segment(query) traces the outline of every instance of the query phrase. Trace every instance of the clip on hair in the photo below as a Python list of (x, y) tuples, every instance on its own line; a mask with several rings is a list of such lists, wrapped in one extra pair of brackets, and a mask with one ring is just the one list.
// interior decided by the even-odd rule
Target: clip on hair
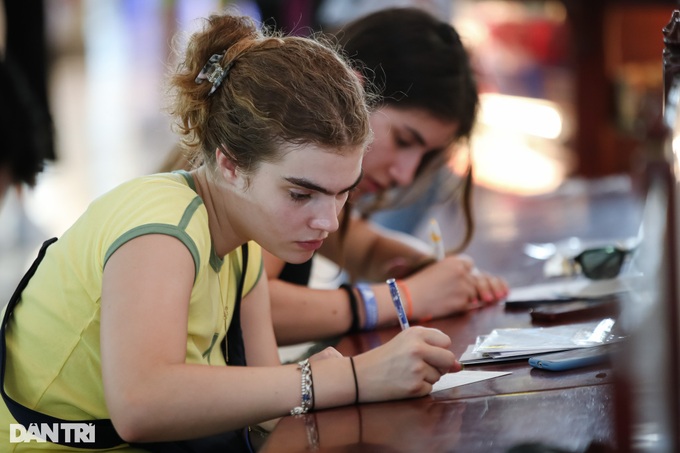
[(200, 84), (207, 80), (213, 84), (208, 94), (208, 96), (212, 95), (221, 84), (231, 68), (233, 62), (230, 62), (224, 69), (219, 63), (226, 52), (221, 52), (223, 53), (213, 54), (201, 70), (195, 80), (195, 83)]

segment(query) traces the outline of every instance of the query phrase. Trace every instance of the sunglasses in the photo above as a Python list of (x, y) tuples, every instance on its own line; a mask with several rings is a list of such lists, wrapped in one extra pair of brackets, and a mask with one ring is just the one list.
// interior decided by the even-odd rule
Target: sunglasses
[(622, 268), (626, 258), (633, 250), (620, 248), (613, 246), (602, 247), (589, 249), (583, 251), (571, 259), (573, 267), (580, 272), (586, 277), (593, 280), (608, 279), (618, 276)]

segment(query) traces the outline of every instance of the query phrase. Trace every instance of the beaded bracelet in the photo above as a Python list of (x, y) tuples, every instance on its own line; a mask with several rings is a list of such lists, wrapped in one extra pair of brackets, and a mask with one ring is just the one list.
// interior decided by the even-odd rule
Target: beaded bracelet
[(374, 293), (369, 284), (363, 283), (358, 283), (356, 286), (362, 298), (365, 310), (366, 320), (363, 330), (373, 330), (377, 326), (378, 318), (378, 312), (377, 301)]
[(299, 362), (298, 367), (301, 371), (301, 402), (300, 406), (294, 407), (290, 412), (291, 415), (300, 415), (305, 414), (314, 406), (313, 389), (313, 383), (311, 366), (309, 360), (307, 359)]
[(353, 287), (349, 284), (346, 283), (339, 286), (339, 288), (345, 290), (348, 295), (350, 305), (352, 317), (352, 321), (351, 326), (348, 332), (350, 333), (359, 331), (359, 325), (360, 321), (359, 319), (357, 302)]

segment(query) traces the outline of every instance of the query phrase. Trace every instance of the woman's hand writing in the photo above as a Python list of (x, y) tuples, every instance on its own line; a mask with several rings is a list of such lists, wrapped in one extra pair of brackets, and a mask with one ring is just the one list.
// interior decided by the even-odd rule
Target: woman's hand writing
[(358, 385), (360, 402), (371, 402), (424, 396), (430, 393), (433, 385), (444, 373), (460, 371), (462, 367), (453, 353), (449, 349), (451, 342), (450, 338), (439, 330), (420, 326), (414, 326), (401, 332), (390, 341), (379, 347), (354, 357)]

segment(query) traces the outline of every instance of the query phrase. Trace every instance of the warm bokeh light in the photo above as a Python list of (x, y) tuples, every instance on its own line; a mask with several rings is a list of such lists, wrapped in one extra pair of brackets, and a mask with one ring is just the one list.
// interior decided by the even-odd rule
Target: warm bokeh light
[(475, 170), (475, 179), (478, 184), (498, 190), (524, 195), (533, 195), (547, 193), (556, 189), (565, 179), (569, 168), (568, 159), (553, 157), (545, 152), (546, 144), (540, 150), (523, 141), (510, 139), (502, 133), (491, 133), (475, 139), (473, 154), (473, 162)]
[[(572, 153), (562, 144), (567, 134), (565, 115), (555, 103), (543, 100), (490, 93), (480, 95), (481, 108), (476, 132), (472, 140), (472, 156), (475, 172), (475, 179), (478, 184), (497, 190), (525, 195), (531, 195), (547, 193), (556, 189), (564, 180), (573, 166)], [(451, 164), (454, 169), (459, 169), (463, 164), (459, 159), (467, 153), (457, 153), (455, 159)]]
[(479, 118), (479, 122), (486, 126), (495, 130), (509, 130), (548, 139), (558, 139), (563, 133), (563, 116), (556, 104), (544, 100), (490, 93), (480, 95), (481, 108)]

